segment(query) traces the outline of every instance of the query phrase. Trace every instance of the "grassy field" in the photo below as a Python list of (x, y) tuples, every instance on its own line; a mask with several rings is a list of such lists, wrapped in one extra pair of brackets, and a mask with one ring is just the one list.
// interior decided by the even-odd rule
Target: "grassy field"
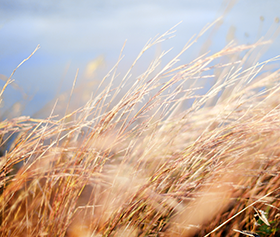
[[(279, 226), (280, 190), (280, 119), (279, 96), (280, 84), (279, 57), (258, 63), (258, 56), (263, 46), (269, 43), (260, 41), (253, 45), (237, 45), (231, 43), (219, 52), (204, 54), (190, 62), (182, 64), (180, 60), (181, 55), (198, 40), (204, 31), (190, 40), (178, 55), (166, 64), (161, 63), (166, 51), (153, 60), (145, 72), (137, 77), (130, 76), (134, 67), (143, 53), (173, 35), (172, 30), (148, 42), (119, 84), (115, 83), (119, 61), (102, 81), (85, 105), (71, 111), (71, 99), (74, 89), (75, 81), (68, 101), (64, 106), (66, 112), (64, 116), (57, 116), (56, 103), (46, 119), (36, 119), (28, 117), (18, 117), (0, 122), (2, 156), (1, 161), (0, 230), (1, 236), (189, 236), (280, 236)], [(207, 83), (212, 85), (205, 93), (200, 93)], [(1, 94), (11, 82), (12, 74)]]

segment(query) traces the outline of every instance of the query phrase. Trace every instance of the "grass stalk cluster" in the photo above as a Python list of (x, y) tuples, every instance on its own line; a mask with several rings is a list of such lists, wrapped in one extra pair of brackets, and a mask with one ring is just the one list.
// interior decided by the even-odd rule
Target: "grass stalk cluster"
[[(189, 41), (178, 55), (163, 66), (162, 59), (168, 52), (164, 52), (151, 62), (146, 71), (138, 77), (131, 77), (134, 66), (145, 51), (171, 37), (175, 33), (171, 30), (147, 43), (120, 83), (116, 83), (117, 71), (121, 58), (100, 84), (91, 98), (85, 105), (73, 111), (67, 106), (66, 116), (56, 117), (55, 107), (46, 119), (35, 119), (23, 116), (0, 122), (0, 131), (2, 155), (1, 159), (0, 229), (1, 236), (201, 236), (279, 236), (280, 150), (280, 110), (279, 106), (280, 70), (271, 70), (269, 66), (278, 61), (279, 56), (259, 64), (257, 56), (264, 44), (270, 43), (261, 41), (251, 45), (236, 45), (232, 42), (219, 52), (203, 54), (189, 63), (180, 64), (180, 56), (196, 42), (205, 30)], [(212, 85), (204, 93), (200, 91), (208, 84)], [(11, 76), (6, 84), (11, 83)]]

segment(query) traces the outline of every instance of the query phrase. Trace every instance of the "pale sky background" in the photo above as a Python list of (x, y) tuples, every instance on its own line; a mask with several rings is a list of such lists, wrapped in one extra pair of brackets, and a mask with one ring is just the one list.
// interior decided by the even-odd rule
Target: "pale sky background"
[[(158, 34), (162, 34), (182, 20), (180, 25), (176, 27), (176, 37), (161, 45), (161, 49), (175, 48), (170, 54), (169, 59), (182, 48), (189, 38), (200, 31), (207, 23), (211, 23), (218, 17), (222, 15), (229, 1), (219, 0), (152, 0), (131, 1), (127, 0), (83, 0), (79, 1), (71, 0), (40, 0), (0, 0), (0, 74), (9, 76), (19, 63), (29, 55), (39, 43), (41, 47), (31, 59), (20, 67), (13, 77), (25, 93), (32, 96), (32, 100), (27, 101), (23, 114), (32, 115), (54, 97), (58, 91), (67, 91), (71, 87), (77, 68), (79, 68), (81, 79), (88, 62), (100, 56), (104, 57), (105, 62), (102, 71), (98, 75), (100, 80), (117, 60), (123, 44), (127, 39), (127, 43), (124, 53), (125, 57), (119, 70), (127, 70), (134, 59), (148, 40)], [(235, 2), (232, 8), (223, 18), (223, 23), (212, 37), (211, 53), (223, 48), (227, 43), (226, 37), (230, 29), (234, 32), (234, 38), (239, 44), (255, 43), (260, 37), (273, 38), (273, 34), (280, 25), (275, 19), (280, 18), (280, 0), (241, 0)], [(9, 108), (14, 103), (23, 99), (22, 94), (10, 86), (5, 93), (5, 108)], [(280, 54), (280, 37), (278, 36), (261, 59), (265, 60)], [(199, 50), (208, 37), (210, 32), (182, 58), (186, 63), (198, 56)], [(59, 86), (63, 77), (64, 79), (62, 87)], [(152, 49), (151, 57), (156, 53)], [(67, 67), (70, 68), (64, 76)], [(0, 81), (1, 86), (5, 83)]]

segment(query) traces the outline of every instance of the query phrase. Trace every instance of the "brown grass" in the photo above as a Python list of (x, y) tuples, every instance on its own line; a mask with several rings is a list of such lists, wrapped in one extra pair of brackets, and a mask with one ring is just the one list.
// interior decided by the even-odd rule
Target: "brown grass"
[[(169, 31), (161, 36), (149, 41), (119, 84), (114, 84), (118, 62), (99, 86), (88, 102), (82, 107), (71, 112), (68, 103), (66, 116), (56, 117), (55, 106), (47, 119), (33, 119), (26, 116), (0, 122), (1, 143), (3, 151), (9, 139), (13, 139), (12, 145), (3, 155), (0, 162), (1, 170), (1, 194), (0, 198), (1, 216), (0, 236), (242, 236), (245, 230), (264, 236), (279, 236), (280, 147), (279, 70), (266, 70), (267, 65), (277, 61), (277, 57), (261, 63), (250, 64), (250, 57), (262, 45), (269, 42), (259, 42), (253, 45), (236, 45), (232, 43), (217, 53), (203, 55), (189, 63), (178, 65), (180, 56), (203, 34), (205, 30), (189, 42), (177, 56), (165, 65), (160, 64), (164, 53), (154, 60), (143, 74), (137, 77), (130, 77), (134, 66), (143, 53), (151, 47), (172, 36), (173, 32)], [(214, 85), (205, 93), (198, 92), (203, 83), (212, 80)], [(254, 215), (259, 210), (266, 211), (266, 217), (262, 216), (258, 221), (261, 225), (256, 225)], [(129, 90), (122, 88), (130, 82)]]

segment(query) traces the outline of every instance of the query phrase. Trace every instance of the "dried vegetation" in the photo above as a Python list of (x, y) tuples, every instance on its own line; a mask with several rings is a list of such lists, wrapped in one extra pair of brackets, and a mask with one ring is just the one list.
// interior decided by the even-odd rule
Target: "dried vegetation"
[[(56, 117), (55, 108), (45, 120), (22, 117), (2, 121), (0, 125), (2, 154), (1, 161), (0, 230), (1, 236), (245, 236), (279, 236), (280, 178), (280, 110), (279, 106), (280, 70), (265, 69), (273, 63), (277, 64), (279, 56), (261, 63), (253, 62), (262, 46), (268, 42), (237, 46), (232, 43), (217, 53), (202, 55), (188, 64), (180, 64), (179, 58), (200, 36), (203, 32), (189, 42), (178, 55), (165, 65), (161, 63), (164, 52), (151, 62), (145, 73), (135, 78), (130, 76), (134, 66), (146, 50), (172, 36), (173, 32), (169, 31), (161, 36), (149, 41), (119, 84), (114, 84), (118, 63), (105, 78), (90, 99), (84, 106), (61, 117)], [(201, 94), (201, 82), (212, 83), (212, 87)], [(129, 89), (123, 89), (129, 83)]]

